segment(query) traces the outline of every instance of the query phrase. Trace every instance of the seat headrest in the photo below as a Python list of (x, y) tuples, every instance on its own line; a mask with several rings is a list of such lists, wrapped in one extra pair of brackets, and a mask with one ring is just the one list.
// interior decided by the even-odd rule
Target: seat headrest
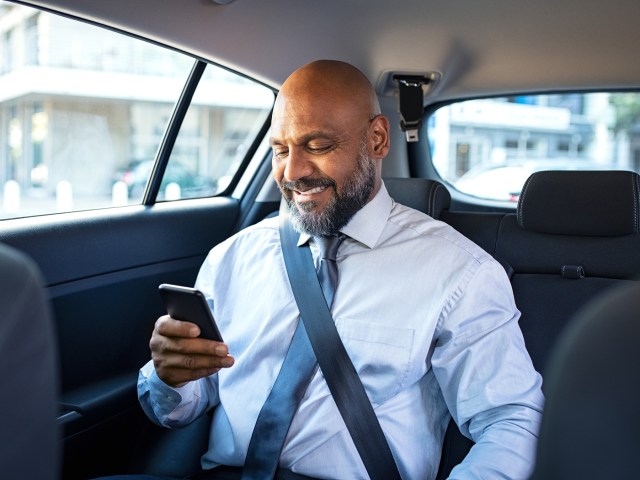
[(451, 202), (451, 197), (447, 187), (438, 181), (421, 178), (384, 178), (384, 183), (391, 197), (399, 203), (423, 212), (432, 217), (438, 219), (443, 211), (449, 209)]
[(628, 171), (541, 171), (531, 175), (525, 183), (517, 206), (517, 217), (519, 225), (524, 229), (541, 233), (592, 236), (620, 236), (639, 232), (639, 222), (640, 177), (637, 173)]

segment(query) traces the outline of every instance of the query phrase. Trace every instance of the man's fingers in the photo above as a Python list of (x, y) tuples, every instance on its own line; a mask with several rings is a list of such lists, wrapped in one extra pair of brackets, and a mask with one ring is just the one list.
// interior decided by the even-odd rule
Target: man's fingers
[(194, 354), (173, 354), (165, 352), (157, 355), (152, 352), (152, 357), (157, 368), (168, 369), (174, 368), (177, 369), (200, 370), (207, 370), (225, 368), (232, 366), (235, 359), (231, 356), (204, 355)]
[(189, 355), (179, 354), (167, 354), (166, 352), (157, 355), (152, 351), (152, 356), (157, 374), (165, 383), (175, 386), (179, 386), (189, 381), (196, 380), (217, 373), (220, 369), (231, 367), (235, 361), (232, 356), (203, 355), (193, 354)]
[(149, 345), (152, 352), (159, 352), (176, 353), (186, 355), (206, 355), (224, 357), (229, 353), (227, 344), (206, 339), (194, 338), (168, 337), (160, 335), (152, 335)]
[(200, 328), (195, 324), (188, 322), (177, 320), (167, 315), (165, 315), (158, 319), (155, 325), (155, 331), (162, 336), (171, 337), (177, 337), (194, 338), (200, 334)]
[(175, 366), (179, 368), (181, 367), (192, 370), (220, 368), (230, 367), (233, 363), (233, 357), (227, 356), (219, 357), (221, 356), (203, 355), (192, 354), (190, 355), (183, 355), (177, 356), (179, 364)]
[(224, 356), (229, 353), (227, 345), (221, 342), (199, 338), (200, 330), (198, 326), (192, 323), (176, 320), (166, 315), (157, 320), (150, 343), (150, 350), (165, 351), (188, 354), (203, 354)]

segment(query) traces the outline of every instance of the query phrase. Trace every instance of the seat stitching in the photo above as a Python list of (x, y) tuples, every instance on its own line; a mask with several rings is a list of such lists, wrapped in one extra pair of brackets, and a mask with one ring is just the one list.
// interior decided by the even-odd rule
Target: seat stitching
[(523, 187), (520, 198), (521, 208), (517, 209), (517, 218), (519, 223), (524, 229), (524, 200), (527, 193), (529, 185), (535, 173), (527, 179)]
[(631, 178), (632, 178), (633, 196), (633, 202), (634, 224), (634, 233), (638, 233), (639, 230), (638, 225), (638, 198), (640, 194), (638, 183), (638, 175), (632, 173)]
[(496, 226), (495, 236), (493, 248), (493, 252), (490, 252), (491, 255), (495, 255), (497, 253), (498, 249), (498, 245), (500, 241), (500, 236), (501, 230), (507, 216), (506, 214), (503, 214)]
[(437, 197), (437, 193), (439, 189), (445, 189), (445, 192), (446, 191), (445, 187), (441, 184), (437, 183), (433, 189), (432, 190), (433, 195), (431, 200), (430, 198), (430, 203), (433, 202), (433, 204), (429, 208), (433, 211), (432, 212), (431, 216), (435, 218), (436, 218), (436, 210), (435, 212), (437, 201), (436, 203)]
[(433, 217), (434, 216), (433, 212), (433, 208), (432, 201), (435, 195), (435, 191), (438, 187), (437, 183), (436, 185), (432, 184), (429, 190), (428, 199), (427, 214), (428, 214)]

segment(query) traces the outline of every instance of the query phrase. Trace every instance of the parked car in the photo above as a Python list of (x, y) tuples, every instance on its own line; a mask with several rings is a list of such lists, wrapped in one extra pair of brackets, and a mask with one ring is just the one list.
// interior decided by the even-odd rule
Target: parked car
[[(167, 187), (171, 196), (171, 188), (178, 189), (176, 192), (179, 198), (195, 198), (211, 196), (215, 194), (217, 190), (217, 182), (203, 175), (198, 175), (180, 163), (176, 162), (171, 162), (165, 171), (158, 195), (159, 200), (167, 198)], [(118, 180), (123, 182), (127, 186), (130, 197), (141, 199), (149, 180), (155, 162), (151, 160), (135, 163), (131, 168), (119, 173)]]
[(605, 170), (618, 169), (615, 165), (594, 163), (588, 159), (562, 158), (550, 159), (531, 158), (527, 159), (516, 159), (499, 164), (479, 165), (468, 171), (451, 185), (454, 189), (466, 194), (474, 196), (480, 199), (508, 202), (518, 202), (523, 187), (526, 181), (534, 172), (550, 170), (571, 171)]
[(461, 192), (481, 198), (493, 200), (512, 202), (517, 202), (524, 183), (534, 170), (532, 165), (522, 164), (506, 164), (508, 165), (485, 166), (475, 169), (470, 170), (457, 180), (453, 186)]
[[(508, 274), (522, 316), (520, 324), (534, 364), (544, 378), (555, 342), (573, 316), (591, 300), (618, 285), (640, 279), (638, 181), (632, 173), (640, 171), (640, 62), (636, 61), (640, 32), (640, 2), (581, 0), (550, 1), (462, 0), (325, 0), (321, 2), (288, 0), (132, 1), (0, 0), (0, 241), (29, 254), (41, 270), (55, 320), (60, 375), (59, 424), (62, 430), (62, 479), (79, 480), (131, 471), (180, 476), (196, 468), (208, 437), (207, 417), (182, 430), (166, 430), (149, 423), (136, 398), (137, 371), (149, 358), (149, 339), (156, 319), (165, 312), (157, 290), (160, 283), (192, 285), (210, 248), (277, 211), (282, 197), (271, 177), (270, 116), (277, 92), (290, 73), (307, 62), (321, 58), (342, 60), (359, 67), (376, 88), (382, 110), (391, 122), (391, 149), (382, 166), (384, 179), (403, 179), (392, 192), (396, 199), (426, 211), (453, 226), (500, 261)], [(506, 158), (537, 156), (583, 156), (614, 167), (588, 169), (587, 176), (541, 175), (540, 168), (502, 163)], [(473, 444), (450, 422), (436, 479), (445, 479)], [(399, 75), (417, 77), (423, 98), (414, 124), (401, 104)], [(127, 202), (105, 188), (122, 169), (129, 196)], [(521, 187), (532, 172), (538, 175), (525, 203)], [(164, 193), (171, 182), (194, 194), (174, 196)], [(438, 196), (425, 195), (424, 182), (438, 181)], [(569, 162), (561, 160), (548, 167), (568, 173)], [(131, 158), (150, 159), (127, 170)], [(472, 165), (498, 163), (475, 172)], [(201, 183), (197, 171), (212, 179)]]

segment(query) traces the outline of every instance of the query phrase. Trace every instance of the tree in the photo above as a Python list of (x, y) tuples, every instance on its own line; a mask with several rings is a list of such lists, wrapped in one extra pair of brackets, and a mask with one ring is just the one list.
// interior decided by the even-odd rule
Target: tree
[(640, 96), (636, 93), (616, 93), (610, 95), (609, 102), (615, 107), (615, 120), (613, 128), (615, 135), (622, 131), (630, 132), (634, 125), (640, 122)]

